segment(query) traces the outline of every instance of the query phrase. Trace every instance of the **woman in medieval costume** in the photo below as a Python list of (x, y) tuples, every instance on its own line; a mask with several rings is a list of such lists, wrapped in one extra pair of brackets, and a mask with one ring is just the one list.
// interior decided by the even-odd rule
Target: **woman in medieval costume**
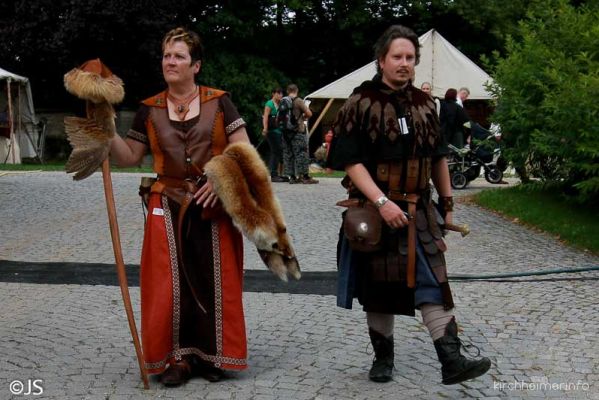
[[(402, 26), (392, 26), (380, 37), (375, 46), (375, 57), (378, 72), (374, 79), (363, 83), (356, 89), (339, 112), (334, 127), (334, 136), (328, 158), (329, 167), (346, 171), (350, 199), (339, 203), (349, 207), (370, 207), (375, 218), (379, 215), (383, 222), (381, 243), (372, 240), (368, 249), (363, 241), (350, 241), (354, 236), (348, 237), (351, 218), (358, 210), (350, 208), (345, 216), (346, 226), (345, 235), (340, 235), (339, 254), (338, 306), (351, 309), (353, 297), (357, 297), (365, 312), (375, 356), (369, 375), (370, 379), (377, 382), (386, 382), (392, 379), (394, 363), (394, 346), (393, 339), (394, 315), (413, 315), (418, 308), (429, 331), (442, 366), (442, 383), (453, 384), (482, 375), (490, 368), (489, 358), (469, 359), (460, 353), (461, 342), (457, 336), (457, 327), (452, 310), (454, 305), (447, 277), (441, 226), (451, 224), (453, 205), (448, 169), (439, 130), (439, 123), (433, 98), (411, 85), (415, 67), (419, 60), (419, 42), (415, 32)], [(431, 178), (439, 195), (440, 216), (432, 201), (429, 182)], [(365, 232), (376, 226), (371, 220), (356, 225)]]
[(179, 28), (166, 33), (162, 43), (162, 72), (168, 89), (144, 100), (125, 139), (116, 136), (112, 143), (111, 155), (118, 164), (124, 166), (139, 165), (148, 148), (151, 152), (158, 179), (151, 187), (141, 262), (141, 287), (142, 341), (145, 366), (150, 373), (161, 373), (162, 383), (167, 386), (181, 385), (196, 373), (211, 381), (221, 380), (224, 369), (240, 370), (246, 368), (246, 336), (242, 302), (242, 272), (243, 252), (241, 235), (233, 226), (230, 218), (223, 212), (211, 182), (203, 178), (204, 165), (233, 142), (249, 142), (244, 122), (226, 92), (198, 85), (194, 81), (202, 66), (203, 50), (199, 36), (194, 32)]

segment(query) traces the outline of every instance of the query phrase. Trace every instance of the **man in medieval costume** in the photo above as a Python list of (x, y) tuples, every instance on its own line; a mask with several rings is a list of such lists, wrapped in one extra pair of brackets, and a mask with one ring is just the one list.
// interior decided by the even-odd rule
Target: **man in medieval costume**
[[(375, 57), (378, 73), (372, 81), (366, 81), (357, 87), (339, 112), (334, 127), (334, 136), (328, 160), (329, 167), (347, 172), (346, 184), (351, 198), (342, 205), (362, 207), (371, 206), (383, 221), (380, 243), (371, 249), (359, 248), (344, 234), (340, 234), (338, 306), (351, 309), (353, 297), (357, 297), (365, 312), (375, 356), (369, 376), (372, 381), (386, 382), (392, 379), (394, 360), (393, 332), (395, 315), (413, 315), (419, 309), (432, 338), (442, 369), (442, 383), (454, 384), (483, 375), (491, 367), (489, 358), (469, 359), (460, 353), (461, 343), (457, 335), (458, 330), (452, 310), (454, 305), (447, 278), (442, 227), (452, 222), (453, 201), (446, 158), (446, 147), (442, 143), (435, 103), (432, 97), (411, 85), (415, 67), (419, 60), (419, 42), (415, 32), (405, 27), (396, 25), (389, 28), (375, 43)], [(431, 177), (438, 194), (439, 212), (432, 201), (429, 182)]]

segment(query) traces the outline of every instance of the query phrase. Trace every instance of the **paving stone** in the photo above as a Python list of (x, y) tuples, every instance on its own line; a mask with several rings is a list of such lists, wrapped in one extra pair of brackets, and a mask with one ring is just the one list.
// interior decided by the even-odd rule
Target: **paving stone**
[[(0, 355), (0, 398), (9, 398), (8, 384), (15, 379), (44, 379), (44, 399), (195, 399), (199, 398), (276, 399), (505, 398), (599, 398), (599, 360), (597, 272), (573, 275), (560, 275), (561, 280), (451, 282), (457, 306), (455, 312), (463, 340), (475, 344), (493, 363), (489, 374), (461, 385), (443, 386), (435, 352), (421, 318), (399, 317), (395, 321), (396, 369), (393, 382), (379, 386), (366, 378), (373, 356), (361, 307), (356, 303), (353, 310), (337, 309), (334, 296), (244, 293), (249, 349), (249, 368), (216, 385), (197, 378), (182, 387), (165, 390), (153, 376), (150, 390), (143, 390), (118, 287), (101, 286), (51, 285), (0, 282)], [(0, 176), (0, 198), (12, 206), (0, 208), (0, 259), (35, 262), (113, 262), (100, 174), (76, 183), (62, 173), (34, 173)], [(457, 202), (455, 222), (471, 224), (472, 233), (464, 239), (454, 234), (447, 235), (449, 273), (486, 274), (599, 265), (599, 258), (564, 246), (547, 235), (539, 234), (472, 205)], [(345, 196), (338, 179), (322, 179), (319, 185), (275, 185), (304, 271), (335, 271), (335, 250), (341, 210), (333, 204)], [(144, 222), (137, 194), (140, 174), (113, 174), (125, 263), (139, 264)], [(540, 378), (552, 383), (586, 383), (589, 389), (576, 391), (496, 389), (496, 385), (530, 382)], [(264, 269), (255, 251), (248, 244), (245, 254), (246, 269)], [(131, 288), (133, 306), (139, 322), (139, 288)], [(484, 189), (486, 183), (476, 181), (457, 196)]]

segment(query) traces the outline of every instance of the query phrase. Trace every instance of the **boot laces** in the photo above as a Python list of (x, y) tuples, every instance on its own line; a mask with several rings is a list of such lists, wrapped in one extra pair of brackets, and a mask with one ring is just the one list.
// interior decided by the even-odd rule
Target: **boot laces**
[[(472, 357), (477, 358), (481, 355), (480, 350), (480, 348), (472, 343), (471, 342), (462, 340), (460, 337), (456, 337), (456, 338), (458, 342), (464, 350), (465, 353)], [(477, 354), (472, 354), (475, 349), (476, 353)]]
[(368, 341), (365, 351), (367, 355), (373, 355), (374, 353), (374, 348), (373, 348), (371, 343), (369, 342)]

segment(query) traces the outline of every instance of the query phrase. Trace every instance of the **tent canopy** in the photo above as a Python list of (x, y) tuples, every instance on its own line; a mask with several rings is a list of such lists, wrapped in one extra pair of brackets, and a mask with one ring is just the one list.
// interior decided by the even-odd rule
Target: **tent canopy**
[[(470, 92), (469, 100), (487, 100), (492, 98), (484, 85), (492, 80), (490, 76), (444, 38), (436, 30), (432, 29), (419, 37), (420, 46), (420, 61), (415, 70), (415, 80), (414, 85), (418, 87), (424, 82), (431, 83), (434, 96), (443, 98), (446, 91), (450, 88), (458, 89), (466, 86)], [(311, 102), (311, 109), (321, 114), (311, 129), (310, 134), (321, 123), (328, 126), (345, 100), (362, 82), (372, 79), (376, 72), (375, 62), (373, 61), (306, 96)]]
[(41, 157), (38, 151), (40, 151), (38, 144), (39, 138), (37, 126), (38, 122), (35, 115), (30, 84), (28, 79), (0, 68), (0, 129), (4, 129), (0, 138), (0, 163), (20, 163), (23, 157)]
[[(434, 96), (443, 97), (447, 89), (452, 88), (468, 87), (470, 91), (469, 99), (475, 100), (480, 99), (486, 100), (491, 99), (491, 95), (484, 87), (485, 83), (491, 81), (490, 76), (444, 38), (436, 30), (432, 29), (419, 37), (421, 55), (419, 64), (415, 67), (415, 85), (419, 87), (424, 82), (431, 82)], [(328, 99), (332, 98), (347, 99), (355, 87), (359, 86), (363, 81), (370, 80), (376, 73), (375, 62), (373, 61), (354, 71), (306, 96), (307, 99)]]

